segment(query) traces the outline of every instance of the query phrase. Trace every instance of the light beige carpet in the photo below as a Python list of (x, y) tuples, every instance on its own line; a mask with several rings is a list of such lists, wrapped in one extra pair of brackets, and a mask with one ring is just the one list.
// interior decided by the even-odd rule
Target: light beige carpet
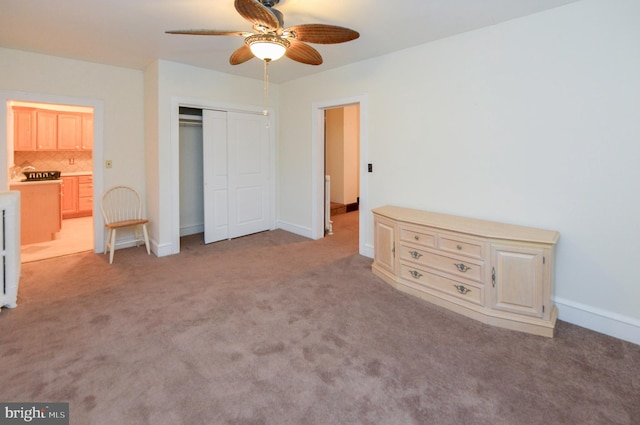
[(119, 250), (111, 267), (106, 256), (86, 253), (24, 264), (17, 308), (0, 312), (0, 401), (69, 401), (71, 424), (83, 425), (306, 424), (492, 424), (640, 424), (640, 347), (560, 321), (554, 340), (486, 326), (398, 292), (371, 274), (371, 260), (357, 254), (357, 222), (350, 213), (334, 217), (335, 235), (316, 242), (279, 230), (203, 246), (200, 234), (183, 239), (181, 254), (160, 258), (146, 255), (144, 247)]

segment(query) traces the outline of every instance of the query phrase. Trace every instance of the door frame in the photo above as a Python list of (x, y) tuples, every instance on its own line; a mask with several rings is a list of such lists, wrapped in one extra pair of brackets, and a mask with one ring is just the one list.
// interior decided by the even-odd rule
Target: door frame
[(325, 135), (324, 116), (325, 110), (358, 104), (359, 108), (360, 142), (359, 161), (359, 194), (360, 198), (359, 209), (359, 254), (373, 258), (373, 245), (365, 242), (370, 239), (370, 235), (373, 224), (371, 214), (369, 214), (367, 169), (366, 165), (368, 160), (368, 97), (365, 93), (351, 97), (340, 98), (314, 102), (312, 106), (312, 233), (312, 239), (319, 239), (324, 237), (325, 169)]
[(94, 144), (92, 153), (93, 161), (92, 169), (93, 175), (93, 227), (94, 253), (104, 253), (104, 220), (101, 213), (99, 204), (103, 191), (104, 181), (102, 164), (104, 160), (103, 135), (104, 121), (104, 102), (99, 99), (71, 97), (38, 93), (33, 93), (13, 91), (0, 91), (0, 189), (9, 190), (8, 163), (9, 150), (8, 131), (8, 119), (7, 102), (10, 100), (39, 103), (46, 103), (92, 107), (94, 112)]
[[(180, 222), (179, 153), (179, 107), (186, 107), (200, 109), (210, 109), (228, 112), (236, 112), (263, 115), (264, 107), (258, 106), (234, 104), (199, 98), (173, 96), (171, 100), (171, 123), (170, 146), (171, 158), (169, 166), (171, 175), (176, 177), (172, 179), (170, 192), (171, 212), (171, 254), (176, 254), (180, 252)], [(276, 154), (275, 131), (276, 115), (273, 108), (267, 108), (268, 114), (264, 120), (269, 123), (269, 150), (270, 182), (269, 186), (270, 194), (270, 230), (275, 229), (276, 218), (275, 176)]]

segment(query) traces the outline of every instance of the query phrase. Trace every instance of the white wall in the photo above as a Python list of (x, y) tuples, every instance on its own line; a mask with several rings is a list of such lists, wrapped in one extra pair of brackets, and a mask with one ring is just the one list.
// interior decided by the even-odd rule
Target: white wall
[[(102, 189), (121, 184), (128, 184), (135, 187), (144, 194), (145, 187), (144, 170), (145, 164), (143, 142), (143, 74), (139, 71), (8, 49), (0, 48), (0, 170), (0, 190), (7, 190), (6, 172), (7, 160), (6, 150), (7, 142), (6, 101), (10, 99), (39, 102), (75, 104), (93, 107), (95, 111), (94, 142), (93, 159), (98, 164), (94, 172), (94, 183), (97, 195), (102, 194)], [(97, 213), (94, 239), (98, 247), (102, 246), (103, 234), (102, 217)], [(104, 158), (113, 160), (113, 168), (106, 170), (100, 167)]]
[[(104, 105), (104, 156), (113, 161), (113, 168), (103, 173), (106, 187), (126, 182), (143, 191), (144, 187), (143, 114), (142, 96), (143, 92), (142, 72), (133, 70), (8, 49), (0, 48), (0, 90), (23, 92), (28, 97), (35, 95), (71, 97), (89, 101), (100, 100)], [(5, 141), (5, 134), (1, 134), (2, 140)]]
[[(368, 95), (368, 157), (361, 161), (374, 163), (374, 172), (368, 175), (366, 196), (371, 208), (391, 204), (557, 230), (562, 234), (557, 249), (556, 298), (562, 319), (640, 343), (640, 288), (634, 267), (640, 257), (637, 220), (640, 215), (640, 142), (640, 25), (640, 1), (585, 0), (573, 4), (280, 85), (279, 219), (306, 228), (312, 228), (312, 103), (362, 94)], [(373, 245), (372, 219), (367, 215), (365, 244)]]

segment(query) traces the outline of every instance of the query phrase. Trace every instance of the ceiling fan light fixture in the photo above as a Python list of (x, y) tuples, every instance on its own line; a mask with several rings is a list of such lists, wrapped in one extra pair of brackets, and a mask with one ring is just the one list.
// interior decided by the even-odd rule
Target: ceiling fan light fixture
[(268, 34), (256, 34), (250, 36), (245, 39), (245, 42), (249, 47), (254, 56), (262, 60), (269, 61), (277, 60), (283, 56), (290, 45), (289, 41), (276, 35)]

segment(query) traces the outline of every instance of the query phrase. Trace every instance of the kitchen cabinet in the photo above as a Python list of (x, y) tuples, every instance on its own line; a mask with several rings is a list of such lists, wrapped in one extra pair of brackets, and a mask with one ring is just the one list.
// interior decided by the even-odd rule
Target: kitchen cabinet
[(484, 323), (543, 336), (553, 337), (558, 308), (552, 303), (554, 252), (559, 234), (553, 231), (390, 206), (374, 209), (374, 260), (372, 271), (388, 283), (400, 290)]
[(62, 218), (68, 218), (72, 215), (78, 213), (78, 205), (79, 201), (78, 192), (78, 176), (61, 176), (62, 183)]
[(90, 216), (93, 214), (93, 179), (91, 175), (76, 175), (72, 176), (62, 176), (63, 183), (62, 192), (62, 215), (63, 219)]
[(77, 150), (81, 149), (82, 143), (82, 118), (79, 114), (67, 113), (58, 113), (57, 118), (57, 150)]
[(78, 207), (79, 213), (85, 216), (89, 216), (93, 214), (93, 179), (92, 175), (82, 175), (78, 177), (79, 191), (78, 195), (79, 199)]
[(35, 150), (36, 144), (36, 108), (17, 107), (13, 107), (13, 112), (14, 120), (13, 124), (14, 134), (14, 150), (25, 151)]
[(91, 151), (93, 147), (93, 114), (86, 113), (68, 112), (13, 106), (14, 122), (14, 151), (75, 151), (80, 150)]
[(92, 150), (93, 148), (94, 119), (93, 114), (83, 113), (82, 116), (82, 134), (81, 149), (86, 150)]
[(10, 190), (17, 190), (21, 192), (20, 201), (21, 244), (23, 245), (49, 241), (55, 239), (57, 234), (61, 229), (62, 222), (61, 213), (61, 180), (50, 180), (48, 181), (26, 182), (15, 183), (10, 186)]
[(37, 122), (36, 129), (36, 150), (49, 150), (47, 151), (57, 150), (57, 113), (53, 111), (37, 110), (36, 115)]

